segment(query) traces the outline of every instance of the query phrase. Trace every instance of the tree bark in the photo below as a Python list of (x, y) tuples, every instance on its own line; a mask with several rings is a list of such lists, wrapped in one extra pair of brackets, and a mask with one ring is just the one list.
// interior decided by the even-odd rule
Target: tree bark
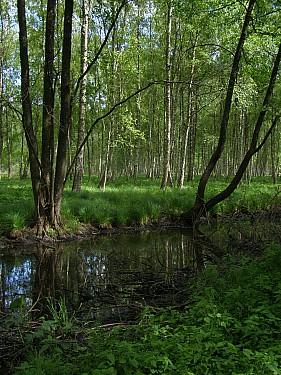
[(220, 125), (220, 131), (218, 143), (201, 177), (199, 182), (194, 205), (188, 212), (183, 215), (183, 219), (187, 222), (192, 222), (197, 219), (200, 215), (204, 214), (206, 210), (205, 201), (205, 191), (209, 178), (222, 154), (225, 145), (230, 114), (235, 83), (237, 79), (239, 70), (239, 65), (243, 48), (246, 38), (249, 25), (251, 20), (251, 16), (256, 0), (250, 0), (246, 12), (240, 36), (236, 49), (236, 51), (233, 60), (232, 67), (229, 79), (228, 84), (222, 117)]
[(163, 153), (164, 151), (163, 166), (163, 173), (161, 185), (161, 189), (165, 189), (168, 184), (172, 186), (171, 169), (171, 139), (172, 117), (172, 101), (171, 78), (172, 63), (171, 60), (172, 56), (171, 45), (172, 23), (172, 4), (169, 0), (167, 11), (167, 19), (166, 42), (166, 79), (167, 81), (165, 89), (165, 121), (164, 142), (164, 146)]
[(67, 151), (72, 108), (71, 103), (71, 81), (70, 76), (71, 58), (72, 34), (73, 0), (65, 0), (64, 23), (63, 39), (62, 58), (61, 92), (60, 126), (59, 129), (58, 142), (54, 188), (54, 213), (55, 225), (61, 226), (61, 204), (65, 182), (67, 162)]
[(52, 223), (54, 219), (53, 185), (54, 183), (53, 169), (54, 155), (54, 53), (56, 6), (56, 0), (48, 0), (47, 9), (45, 39), (45, 49), (44, 72), (43, 106), (42, 123), (42, 152), (41, 157), (42, 171), (40, 191), (40, 215), (43, 220)]
[[(85, 136), (86, 109), (86, 76), (83, 75), (87, 68), (88, 41), (89, 9), (89, 5), (88, 0), (82, 0), (82, 7), (81, 11), (82, 15), (81, 38), (81, 51), (80, 72), (83, 77), (80, 84), (79, 105), (79, 118), (78, 131), (77, 148), (78, 150)], [(76, 160), (72, 191), (79, 192), (81, 191), (81, 187), (84, 168), (83, 166), (84, 162), (84, 146), (79, 153)]]
[(199, 216), (204, 214), (212, 209), (213, 207), (227, 198), (234, 192), (241, 180), (254, 154), (260, 151), (268, 139), (279, 120), (280, 115), (275, 117), (271, 125), (259, 145), (258, 144), (260, 132), (269, 107), (277, 77), (281, 59), (281, 43), (280, 45), (274, 63), (270, 79), (260, 111), (255, 125), (252, 137), (249, 147), (235, 175), (227, 187), (222, 191), (213, 197), (204, 204), (204, 206), (195, 206), (182, 217), (186, 221), (193, 222), (197, 220)]
[(251, 20), (251, 16), (256, 0), (250, 0), (248, 6), (239, 40), (237, 45), (236, 50), (233, 61), (232, 68), (229, 79), (228, 84), (224, 106), (220, 128), (220, 133), (218, 142), (217, 146), (210, 159), (208, 164), (205, 169), (201, 177), (198, 187), (196, 198), (195, 205), (201, 207), (204, 203), (206, 185), (207, 185), (209, 178), (222, 154), (226, 140), (227, 130), (232, 101), (233, 93), (239, 70), (239, 65), (242, 53), (243, 46), (246, 39), (248, 27)]
[(266, 115), (268, 111), (269, 104), (273, 94), (273, 90), (275, 85), (281, 59), (281, 45), (280, 43), (278, 52), (275, 59), (270, 79), (264, 99), (262, 104), (262, 108), (257, 119), (253, 133), (250, 145), (234, 177), (228, 186), (221, 192), (212, 198), (207, 202), (205, 206), (207, 211), (211, 209), (216, 205), (230, 196), (237, 187), (242, 178), (245, 171), (253, 155), (257, 153), (264, 145), (266, 141), (272, 132), (276, 125), (279, 120), (279, 116), (275, 117), (270, 128), (267, 132), (260, 144), (257, 146), (261, 129)]
[(178, 187), (183, 189), (185, 175), (187, 152), (188, 141), (190, 137), (190, 132), (192, 124), (194, 117), (193, 110), (194, 112), (193, 103), (193, 93), (194, 89), (193, 86), (195, 75), (195, 68), (196, 50), (197, 40), (198, 36), (196, 36), (192, 50), (192, 56), (190, 74), (190, 81), (188, 87), (188, 109), (187, 120), (184, 135), (182, 151), (182, 155), (180, 167), (180, 172), (178, 180)]
[(21, 70), (21, 98), (23, 115), (22, 116), (22, 121), (28, 146), (29, 153), (30, 167), (34, 202), (36, 210), (36, 220), (39, 216), (38, 203), (38, 195), (40, 179), (40, 164), (38, 158), (38, 150), (37, 141), (33, 127), (32, 118), (32, 107), (30, 95), (29, 61), (28, 54), (28, 46), (26, 22), (25, 7), (25, 0), (17, 0), (17, 4), (19, 27), (20, 58)]

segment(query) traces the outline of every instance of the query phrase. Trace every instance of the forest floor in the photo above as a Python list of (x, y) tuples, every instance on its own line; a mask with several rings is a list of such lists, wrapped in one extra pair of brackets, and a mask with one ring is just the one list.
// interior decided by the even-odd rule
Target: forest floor
[[(85, 181), (81, 193), (73, 193), (69, 185), (65, 190), (62, 211), (64, 226), (64, 231), (60, 233), (50, 229), (44, 241), (77, 239), (101, 233), (138, 230), (157, 227), (178, 225), (179, 216), (190, 208), (193, 203), (198, 182), (196, 179), (186, 184), (183, 189), (169, 188), (164, 191), (159, 188), (160, 181), (143, 178), (133, 179), (119, 178), (113, 182), (109, 182), (105, 192), (97, 188), (97, 179)], [(33, 204), (30, 180), (8, 179), (1, 179), (0, 184), (0, 232), (2, 247), (9, 243), (14, 244), (18, 241), (37, 241), (35, 231), (31, 229), (33, 213)], [(226, 200), (219, 205), (210, 213), (210, 217), (233, 217), (250, 216), (261, 211), (272, 211), (273, 207), (279, 207), (281, 203), (280, 197), (281, 190), (279, 184), (273, 184), (269, 178), (258, 178), (249, 183), (242, 183), (236, 191)], [(206, 194), (208, 198), (226, 187), (227, 179), (217, 179), (210, 182)]]

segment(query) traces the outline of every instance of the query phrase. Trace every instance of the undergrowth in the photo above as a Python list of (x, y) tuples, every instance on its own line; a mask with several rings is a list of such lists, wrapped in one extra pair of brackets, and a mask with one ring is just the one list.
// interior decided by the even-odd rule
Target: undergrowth
[[(63, 202), (62, 212), (66, 229), (72, 230), (77, 229), (81, 223), (89, 224), (101, 227), (141, 225), (158, 222), (162, 220), (173, 220), (182, 213), (188, 210), (193, 204), (198, 181), (187, 183), (183, 189), (169, 188), (164, 191), (160, 190), (160, 181), (143, 178), (133, 179), (120, 178), (113, 182), (108, 183), (106, 191), (100, 191), (97, 187), (97, 181), (85, 182), (81, 193), (72, 193), (69, 185), (66, 189)], [(0, 182), (0, 234), (5, 234), (12, 230), (20, 230), (32, 223), (33, 205), (31, 184), (29, 180), (3, 179)], [(250, 185), (242, 184), (230, 197), (215, 208), (214, 213), (229, 213), (241, 209), (251, 211), (261, 209), (280, 202), (278, 191), (278, 185), (274, 185), (267, 181), (256, 179)], [(226, 186), (226, 180), (218, 179), (210, 182), (207, 191), (207, 198), (213, 196)]]
[[(189, 306), (183, 311), (168, 309), (162, 310), (144, 309), (139, 322), (131, 326), (109, 329), (75, 327), (75, 320), (69, 325), (65, 320), (67, 316), (62, 303), (58, 305), (62, 312), (55, 312), (53, 320), (43, 322), (40, 329), (25, 338), (27, 358), (15, 371), (15, 375), (124, 375), (166, 374), (177, 375), (257, 375), (281, 374), (281, 259), (279, 246), (270, 246), (262, 257), (253, 259), (245, 257), (239, 258), (227, 256), (220, 265), (209, 265), (200, 277), (189, 288)], [(71, 327), (72, 335), (68, 329), (64, 327)]]

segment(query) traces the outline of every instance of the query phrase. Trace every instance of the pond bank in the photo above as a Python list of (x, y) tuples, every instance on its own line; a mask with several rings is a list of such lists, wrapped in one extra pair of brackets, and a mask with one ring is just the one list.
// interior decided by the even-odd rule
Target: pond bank
[[(163, 231), (171, 229), (193, 230), (194, 229), (181, 222), (180, 216), (175, 216), (171, 219), (163, 218), (160, 220), (140, 225), (133, 225), (129, 226), (123, 225), (110, 225), (103, 227), (94, 226), (90, 224), (80, 223), (78, 228), (71, 230), (67, 229), (62, 229), (61, 233), (57, 233), (52, 230), (50, 236), (46, 235), (42, 237), (37, 237), (35, 229), (26, 227), (21, 230), (12, 230), (5, 236), (0, 237), (0, 249), (3, 248), (21, 246), (29, 246), (38, 244), (53, 245), (57, 243), (76, 241), (98, 236), (102, 236), (115, 234), (138, 233), (148, 231)], [(263, 220), (268, 221), (272, 221), (281, 219), (281, 207), (276, 206), (265, 209), (250, 211), (243, 209), (239, 210), (237, 209), (230, 213), (217, 215), (219, 214), (210, 213), (207, 218), (202, 217), (196, 225), (196, 229), (207, 224), (212, 226), (227, 223), (250, 220), (253, 223)]]

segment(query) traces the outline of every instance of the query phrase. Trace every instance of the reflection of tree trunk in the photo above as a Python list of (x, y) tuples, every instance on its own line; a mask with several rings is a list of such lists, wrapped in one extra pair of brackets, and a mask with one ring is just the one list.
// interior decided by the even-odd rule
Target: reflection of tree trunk
[(39, 255), (36, 268), (34, 279), (33, 288), (33, 304), (37, 304), (40, 310), (44, 312), (49, 312), (47, 308), (46, 297), (57, 298), (57, 290), (60, 290), (61, 286), (61, 276), (58, 271), (57, 267), (59, 260), (60, 255), (56, 252), (43, 249), (38, 250)]

